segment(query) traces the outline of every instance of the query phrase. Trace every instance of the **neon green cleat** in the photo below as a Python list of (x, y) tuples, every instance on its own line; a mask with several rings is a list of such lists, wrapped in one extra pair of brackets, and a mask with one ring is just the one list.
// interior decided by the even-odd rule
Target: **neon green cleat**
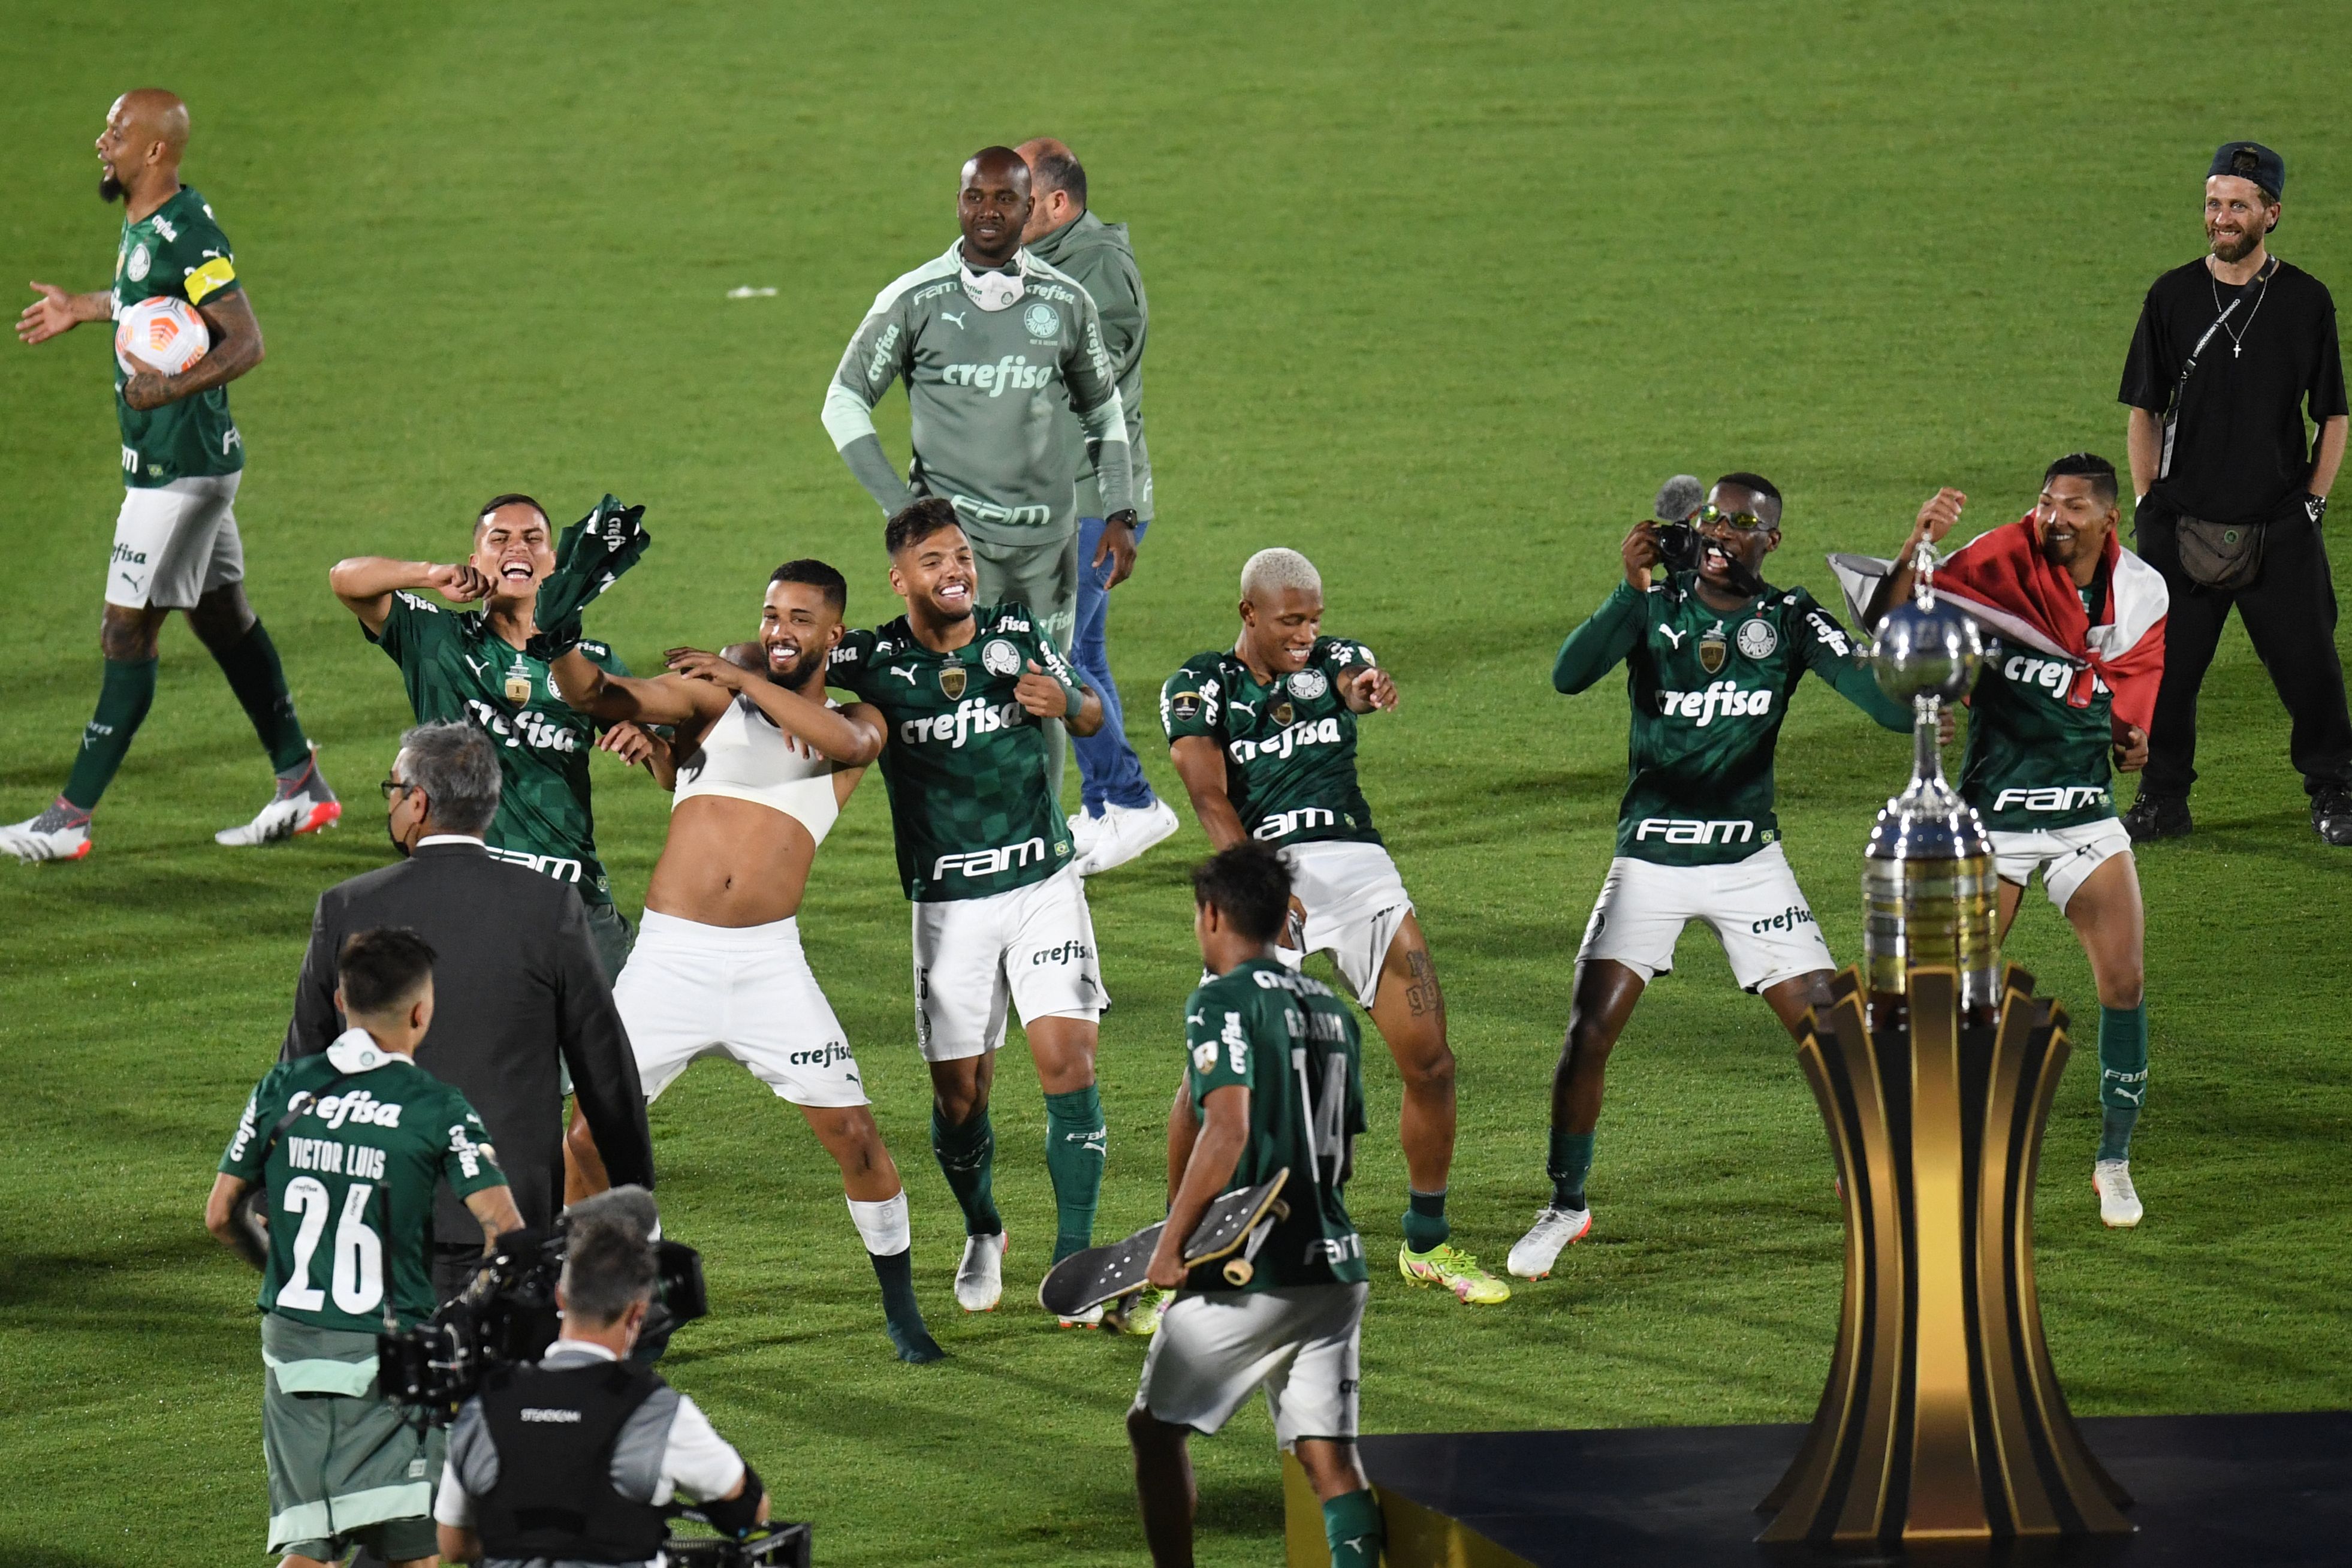
[(1510, 1287), (1478, 1267), (1475, 1258), (1443, 1242), (1426, 1253), (1416, 1253), (1407, 1245), (1400, 1247), (1399, 1265), (1402, 1277), (1417, 1284), (1443, 1286), (1465, 1304), (1496, 1304), (1510, 1299)]
[(1134, 1337), (1149, 1337), (1157, 1332), (1163, 1311), (1176, 1300), (1177, 1291), (1151, 1289), (1134, 1300), (1134, 1304), (1115, 1320), (1106, 1317), (1107, 1324)]

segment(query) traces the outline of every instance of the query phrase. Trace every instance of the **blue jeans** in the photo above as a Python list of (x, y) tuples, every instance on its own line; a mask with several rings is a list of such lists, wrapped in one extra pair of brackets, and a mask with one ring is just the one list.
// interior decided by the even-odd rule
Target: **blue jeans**
[[(1105, 527), (1102, 519), (1088, 517), (1080, 521), (1078, 588), (1072, 658), (1079, 671), (1101, 697), (1105, 711), (1104, 723), (1094, 736), (1071, 738), (1081, 775), (1081, 798), (1087, 815), (1099, 816), (1108, 805), (1133, 808), (1151, 805), (1156, 797), (1126, 736), (1119, 696), (1109, 669), (1106, 643), (1109, 561), (1097, 568), (1092, 563)], [(1139, 543), (1149, 525), (1139, 522), (1133, 531)]]

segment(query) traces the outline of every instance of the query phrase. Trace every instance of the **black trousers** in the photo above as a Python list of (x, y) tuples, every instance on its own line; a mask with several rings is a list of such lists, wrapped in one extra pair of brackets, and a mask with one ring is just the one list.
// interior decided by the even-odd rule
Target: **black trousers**
[(2170, 596), (2163, 670), (2142, 788), (2156, 794), (2185, 797), (2198, 776), (2194, 765), (2198, 695), (2233, 605), (2291, 719), (2289, 754), (2309, 794), (2352, 784), (2352, 731), (2342, 665), (2335, 643), (2337, 606), (2322, 531), (2296, 507), (2267, 527), (2261, 574), (2251, 586), (2230, 592), (2197, 584), (2180, 570), (2175, 513), (2151, 500), (2137, 512), (2137, 552), (2164, 576)]

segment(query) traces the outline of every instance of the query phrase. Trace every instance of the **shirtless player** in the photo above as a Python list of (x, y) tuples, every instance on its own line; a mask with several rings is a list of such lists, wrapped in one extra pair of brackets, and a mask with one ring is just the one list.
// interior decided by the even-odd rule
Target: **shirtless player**
[[(884, 740), (880, 717), (864, 703), (842, 710), (825, 698), (827, 661), (841, 636), (846, 585), (839, 572), (814, 559), (782, 565), (766, 588), (759, 640), (765, 672), (746, 669), (722, 656), (682, 647), (668, 654), (669, 673), (648, 680), (610, 674), (574, 648), (551, 660), (550, 669), (565, 701), (600, 721), (673, 725), (677, 778), (671, 830), (649, 885), (642, 931), (614, 990), (650, 1102), (701, 1055), (719, 1052), (741, 1063), (802, 1111), (842, 1171), (849, 1207), (882, 1286), (887, 1331), (902, 1361), (929, 1362), (943, 1354), (924, 1326), (913, 1291), (908, 1205), (897, 1168), (879, 1134), (845, 1036), (807, 965), (796, 930), (797, 914), (816, 849)], [(581, 1168), (598, 1169), (587, 1128), (575, 1121), (569, 1142)]]

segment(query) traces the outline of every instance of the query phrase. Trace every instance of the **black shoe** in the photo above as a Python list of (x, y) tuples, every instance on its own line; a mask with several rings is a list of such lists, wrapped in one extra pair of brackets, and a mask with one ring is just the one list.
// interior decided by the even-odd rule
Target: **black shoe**
[(2338, 786), (2317, 793), (2312, 797), (2310, 810), (2314, 827), (2322, 841), (2333, 847), (2352, 847), (2352, 790)]
[[(2189, 836), (2194, 831), (2187, 797), (2158, 795), (2144, 788), (2120, 820), (2134, 844)], [(2352, 835), (2352, 812), (2341, 818), (2347, 835)]]

